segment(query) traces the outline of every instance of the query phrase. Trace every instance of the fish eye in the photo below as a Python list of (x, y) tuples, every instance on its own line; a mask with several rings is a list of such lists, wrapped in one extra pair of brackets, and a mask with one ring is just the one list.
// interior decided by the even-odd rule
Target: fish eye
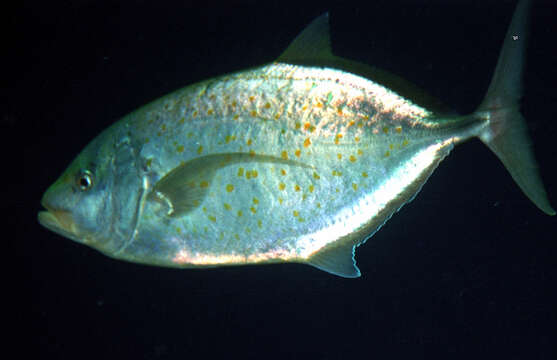
[(93, 186), (93, 174), (88, 170), (81, 170), (77, 175), (76, 180), (76, 184), (78, 188), (82, 191), (86, 191), (92, 188)]

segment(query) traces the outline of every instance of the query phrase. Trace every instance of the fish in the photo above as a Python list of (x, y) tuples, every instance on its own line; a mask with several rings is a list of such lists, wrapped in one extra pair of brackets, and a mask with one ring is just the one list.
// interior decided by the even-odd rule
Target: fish
[(471, 115), (454, 114), (437, 101), (393, 74), (334, 55), (331, 49), (328, 12), (320, 16), (304, 29), (274, 62), (247, 70), (220, 76), (181, 88), (126, 115), (92, 140), (46, 191), (40, 201), (45, 210), (38, 212), (38, 222), (48, 229), (118, 260), (164, 267), (191, 268), (274, 263), (304, 263), (341, 277), (352, 278), (362, 276), (355, 259), (355, 250), (375, 234), (394, 214), (415, 197), (441, 161), (460, 143), (478, 137), (497, 156), (526, 196), (544, 213), (555, 216), (539, 174), (524, 119), (519, 110), (530, 1), (519, 1), (509, 26), (492, 80), (484, 99)]

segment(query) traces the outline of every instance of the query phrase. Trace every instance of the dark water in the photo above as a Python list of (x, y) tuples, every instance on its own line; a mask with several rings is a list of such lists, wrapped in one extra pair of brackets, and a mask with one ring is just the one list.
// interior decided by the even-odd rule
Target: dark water
[[(111, 359), (290, 358), (346, 359), (351, 358), (461, 358), (552, 359), (556, 357), (557, 304), (557, 220), (539, 212), (520, 192), (496, 158), (477, 140), (458, 147), (441, 165), (419, 195), (358, 251), (357, 258), (363, 277), (353, 280), (338, 278), (304, 265), (250, 266), (197, 271), (154, 268), (116, 261), (41, 228), (36, 220), (41, 194), (89, 140), (118, 118), (146, 102), (192, 82), (272, 61), (310, 20), (330, 9), (333, 45), (335, 53), (384, 68), (414, 82), (461, 113), (473, 111), (487, 88), (514, 5), (513, 1), (391, 1), (295, 3), (285, 2), (204, 1), (189, 5), (179, 1), (82, 1), (29, 3), (8, 17), (13, 35), (7, 45), (7, 104), (2, 108), (6, 140), (14, 134), (23, 135), (17, 147), (4, 154), (5, 159), (24, 148), (23, 180), (16, 167), (7, 170), (12, 185), (5, 194), (17, 234), (4, 256), (7, 269), (8, 329), (15, 329), (11, 343), (24, 341), (16, 350), (55, 359)], [(533, 9), (523, 109), (528, 120), (537, 156), (552, 204), (557, 205), (556, 145), (557, 141), (557, 75), (555, 3), (538, 0)]]

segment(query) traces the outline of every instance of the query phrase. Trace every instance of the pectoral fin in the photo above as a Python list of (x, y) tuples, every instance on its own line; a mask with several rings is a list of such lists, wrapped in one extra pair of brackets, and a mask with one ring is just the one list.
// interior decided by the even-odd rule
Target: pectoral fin
[(271, 163), (277, 163), (311, 168), (311, 166), (294, 161), (267, 155), (261, 155), (250, 153), (223, 153), (221, 154), (215, 154), (199, 157), (182, 164), (169, 172), (155, 184), (152, 191), (149, 196), (149, 200), (158, 202), (164, 207), (166, 216), (175, 217), (179, 217), (185, 215), (200, 205), (206, 197), (212, 181), (217, 170), (233, 164), (248, 162)]

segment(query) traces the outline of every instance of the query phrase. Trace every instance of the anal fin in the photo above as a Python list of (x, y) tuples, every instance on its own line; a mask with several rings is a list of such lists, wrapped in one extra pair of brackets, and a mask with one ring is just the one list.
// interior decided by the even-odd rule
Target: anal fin
[(355, 245), (351, 242), (348, 241), (343, 244), (331, 246), (320, 251), (308, 259), (307, 263), (329, 273), (348, 278), (355, 278), (360, 277), (361, 273), (356, 264), (354, 256), (354, 249)]

